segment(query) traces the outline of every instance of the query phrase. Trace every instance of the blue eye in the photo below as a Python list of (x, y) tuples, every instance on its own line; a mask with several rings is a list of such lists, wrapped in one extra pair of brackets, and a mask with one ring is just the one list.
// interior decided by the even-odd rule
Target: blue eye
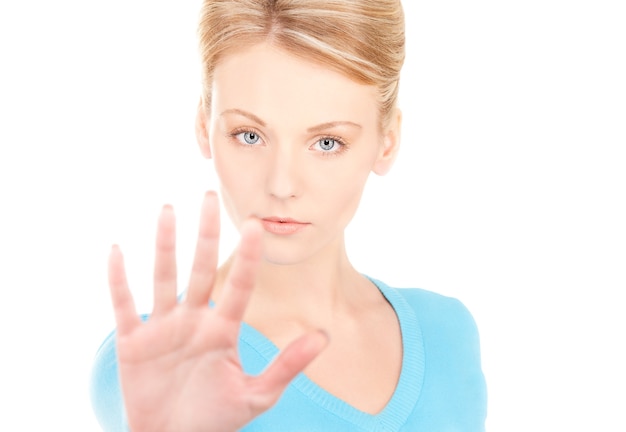
[(249, 131), (247, 132), (242, 132), (238, 134), (237, 135), (238, 139), (246, 144), (251, 145), (258, 143), (259, 142), (260, 138), (258, 134), (254, 132)]
[(317, 151), (321, 156), (338, 156), (348, 149), (348, 145), (342, 138), (338, 137), (329, 136), (325, 136), (317, 140), (310, 149)]
[(321, 149), (325, 151), (329, 151), (333, 149), (337, 144), (336, 140), (331, 138), (324, 138), (320, 140), (319, 139), (318, 143)]

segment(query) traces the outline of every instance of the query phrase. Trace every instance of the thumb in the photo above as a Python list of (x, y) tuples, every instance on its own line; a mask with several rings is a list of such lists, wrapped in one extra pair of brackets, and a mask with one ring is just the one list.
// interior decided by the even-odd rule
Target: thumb
[(305, 334), (288, 345), (260, 376), (251, 377), (251, 383), (250, 404), (253, 411), (260, 413), (274, 405), (291, 380), (311, 363), (329, 343), (329, 336), (322, 330)]

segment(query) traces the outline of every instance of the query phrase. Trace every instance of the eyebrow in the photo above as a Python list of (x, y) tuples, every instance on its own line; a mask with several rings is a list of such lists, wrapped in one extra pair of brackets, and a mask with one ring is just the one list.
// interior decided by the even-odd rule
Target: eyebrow
[(228, 109), (224, 111), (219, 115), (222, 116), (226, 114), (238, 114), (248, 118), (254, 121), (264, 127), (266, 126), (266, 123), (260, 119), (260, 118), (253, 114), (243, 110), (234, 108), (236, 109)]
[(336, 121), (334, 122), (329, 122), (320, 124), (307, 129), (307, 132), (311, 133), (312, 132), (316, 132), (321, 131), (339, 126), (351, 126), (359, 129), (363, 128), (359, 124), (349, 121)]
[[(363, 127), (356, 123), (349, 121), (334, 121), (332, 122), (328, 122), (313, 126), (307, 129), (308, 133), (316, 132), (340, 126), (351, 126), (360, 129)], [(248, 118), (252, 120), (260, 125), (264, 127), (267, 126), (265, 122), (255, 115), (249, 112), (239, 109), (235, 108), (233, 109), (228, 109), (222, 112), (220, 116), (227, 114), (237, 114)]]

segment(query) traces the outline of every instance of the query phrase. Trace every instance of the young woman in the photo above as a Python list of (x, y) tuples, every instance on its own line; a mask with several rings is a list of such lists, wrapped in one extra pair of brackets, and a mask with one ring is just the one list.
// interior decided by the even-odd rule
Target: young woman
[(154, 309), (145, 323), (137, 316), (126, 281), (120, 248), (114, 247), (109, 258), (109, 281), (118, 329), (99, 349), (93, 374), (92, 397), (96, 413), (104, 430), (161, 431), (482, 431), (486, 413), (485, 383), (481, 371), (477, 331), (472, 318), (459, 301), (418, 289), (394, 289), (353, 269), (346, 254), (343, 232), (354, 214), (369, 173), (384, 174), (390, 169), (399, 147), (401, 115), (396, 105), (399, 76), (404, 57), (404, 23), (400, 0), (205, 0), (199, 29), (203, 74), (203, 93), (197, 116), (197, 137), (203, 156), (213, 158), (220, 182), (222, 202), (242, 237), (240, 245), (223, 266), (216, 268), (219, 230), (217, 194), (210, 192), (204, 198), (193, 270), (183, 299), (177, 299), (173, 208), (165, 206), (159, 218), (154, 281)]

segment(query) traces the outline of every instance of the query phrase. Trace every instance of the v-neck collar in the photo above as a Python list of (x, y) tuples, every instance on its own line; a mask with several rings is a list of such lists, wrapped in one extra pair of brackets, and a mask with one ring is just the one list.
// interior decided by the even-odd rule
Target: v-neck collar
[[(311, 401), (337, 416), (350, 422), (366, 430), (398, 431), (406, 421), (413, 410), (420, 396), (424, 374), (424, 348), (421, 330), (415, 313), (400, 293), (380, 281), (367, 277), (372, 281), (394, 309), (400, 325), (403, 351), (401, 372), (394, 393), (383, 410), (376, 414), (370, 414), (362, 411), (333, 395), (318, 385), (303, 373), (298, 374), (290, 385), (308, 397)], [(248, 324), (242, 323), (240, 338), (257, 351), (268, 363), (279, 353), (279, 349), (263, 334)]]

